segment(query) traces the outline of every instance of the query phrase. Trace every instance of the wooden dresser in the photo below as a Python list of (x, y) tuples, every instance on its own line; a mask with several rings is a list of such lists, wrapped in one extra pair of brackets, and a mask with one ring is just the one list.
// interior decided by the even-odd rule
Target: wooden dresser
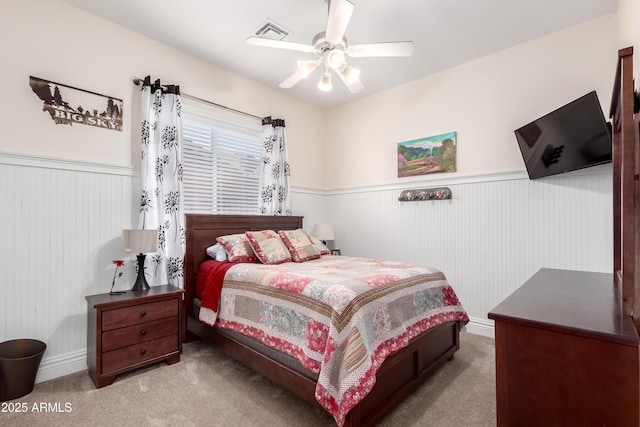
[(546, 269), (541, 269), (529, 280), (490, 312), (488, 317), (495, 321), (496, 372), (497, 413), (499, 426), (640, 426), (640, 366), (639, 349), (640, 341), (631, 317), (622, 314), (620, 289), (614, 283), (612, 274)]
[(86, 297), (88, 305), (87, 345), (88, 349), (87, 360), (89, 374), (97, 388), (112, 384), (117, 375), (144, 366), (164, 360), (170, 364), (179, 362), (182, 348), (183, 302), (183, 290), (172, 286), (156, 286), (147, 291), (139, 292), (128, 291), (121, 295), (100, 294)]

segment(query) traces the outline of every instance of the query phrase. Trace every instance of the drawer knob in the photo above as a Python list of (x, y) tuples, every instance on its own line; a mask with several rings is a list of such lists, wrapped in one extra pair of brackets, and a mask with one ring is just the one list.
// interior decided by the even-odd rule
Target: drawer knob
[(147, 312), (146, 311), (142, 311), (141, 314), (142, 317), (146, 316)]
[(145, 350), (147, 349), (141, 349), (140, 353), (141, 355), (145, 355), (147, 351)]
[(147, 331), (143, 329), (143, 330), (140, 331), (140, 335), (142, 336), (146, 335)]

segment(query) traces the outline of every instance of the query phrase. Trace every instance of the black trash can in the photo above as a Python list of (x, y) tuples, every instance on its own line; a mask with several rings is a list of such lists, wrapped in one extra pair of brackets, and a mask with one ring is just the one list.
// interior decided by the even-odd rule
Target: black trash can
[(40, 341), (31, 339), (16, 339), (0, 343), (0, 401), (6, 401), (16, 399), (32, 392), (34, 387), (36, 376), (41, 360), (46, 349), (46, 344)]

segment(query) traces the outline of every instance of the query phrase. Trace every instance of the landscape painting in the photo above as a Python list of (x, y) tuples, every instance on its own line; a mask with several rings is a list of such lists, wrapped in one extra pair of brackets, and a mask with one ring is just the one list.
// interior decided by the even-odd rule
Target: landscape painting
[(404, 142), (398, 143), (397, 157), (398, 167), (398, 177), (405, 177), (421, 175), (439, 172), (456, 172), (456, 131), (443, 134), (437, 135)]

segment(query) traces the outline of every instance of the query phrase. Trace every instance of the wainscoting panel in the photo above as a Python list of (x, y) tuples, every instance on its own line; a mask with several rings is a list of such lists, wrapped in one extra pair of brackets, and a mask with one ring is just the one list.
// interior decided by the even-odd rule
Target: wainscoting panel
[[(348, 255), (401, 260), (435, 265), (445, 272), (471, 317), (476, 334), (491, 335), (492, 325), (485, 314), (540, 268), (545, 267), (607, 272), (612, 270), (611, 170), (606, 168), (593, 173), (572, 174), (531, 182), (521, 173), (452, 179), (442, 176), (436, 181), (413, 182), (405, 187), (400, 185), (327, 191), (301, 188), (292, 189), (294, 214), (305, 216), (304, 228), (311, 232), (315, 223), (331, 223), (334, 227), (337, 240), (328, 244)], [(131, 189), (139, 186), (139, 179), (131, 168), (6, 154), (0, 153), (0, 269), (0, 342), (17, 338), (34, 338), (46, 342), (48, 346), (37, 378), (38, 382), (86, 369), (86, 295), (108, 292), (114, 273), (113, 259), (124, 258), (121, 245), (121, 230), (135, 225), (137, 197)], [(451, 200), (401, 202), (397, 200), (402, 189), (431, 187), (448, 186), (454, 195)], [(134, 257), (127, 259), (124, 276), (118, 279), (116, 289), (128, 289), (135, 278)]]
[(307, 189), (299, 187), (295, 187), (291, 189), (292, 197), (292, 211), (294, 215), (304, 216), (303, 227), (310, 235), (315, 225), (326, 221), (326, 192), (317, 190)]
[[(0, 154), (0, 232), (1, 238), (0, 253), (2, 275), (0, 290), (0, 341), (21, 338), (39, 339), (47, 344), (41, 370), (38, 381), (85, 369), (86, 361), (86, 295), (109, 291), (114, 273), (113, 259), (124, 257), (121, 240), (121, 229), (132, 226), (132, 169), (26, 157), (21, 159)], [(118, 287), (128, 288), (134, 275), (132, 262), (127, 262), (125, 267), (126, 275), (118, 279)], [(56, 370), (56, 365), (64, 368)]]
[(447, 185), (454, 195), (451, 200), (400, 202), (398, 197), (402, 189), (430, 187), (429, 182), (413, 183), (404, 187), (371, 188), (329, 192), (327, 198), (327, 221), (334, 225), (336, 236), (334, 244), (345, 255), (392, 259), (433, 265), (444, 271), (471, 317), (481, 326), (487, 327), (487, 313), (539, 269), (543, 267), (604, 272), (612, 272), (612, 169), (604, 167), (594, 172), (584, 172), (531, 181), (523, 174), (509, 175), (447, 182), (442, 175), (435, 186)]

